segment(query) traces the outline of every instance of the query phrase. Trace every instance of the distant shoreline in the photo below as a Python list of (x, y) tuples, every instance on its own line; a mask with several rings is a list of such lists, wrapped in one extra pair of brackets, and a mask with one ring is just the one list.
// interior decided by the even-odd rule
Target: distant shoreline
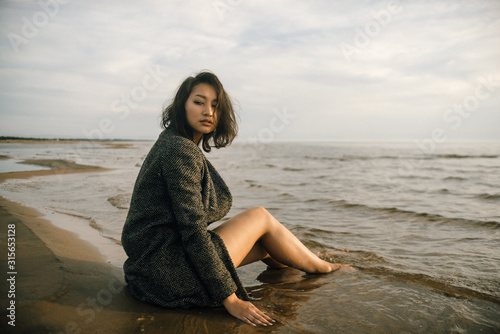
[[(11, 136), (0, 136), (0, 143), (37, 143), (41, 142), (50, 143), (67, 143), (90, 142), (148, 142), (155, 141), (155, 138), (147, 139), (110, 139), (106, 138), (100, 139), (76, 138), (51, 138), (33, 137)], [(295, 139), (285, 138), (275, 138), (271, 141), (275, 143), (337, 143), (341, 144), (350, 143), (364, 144), (383, 143), (414, 143), (417, 141), (422, 140), (422, 138), (405, 138), (383, 139), (354, 139), (332, 138), (299, 138)], [(486, 142), (500, 142), (500, 138), (498, 139), (450, 139), (445, 142), (449, 143)], [(263, 142), (254, 137), (248, 137), (242, 138), (238, 137), (234, 139), (234, 143), (253, 144), (268, 144), (268, 142)]]
[(39, 142), (57, 142), (61, 143), (70, 142), (72, 143), (84, 141), (85, 142), (99, 142), (132, 141), (151, 141), (148, 139), (97, 139), (75, 138), (50, 138), (28, 137), (4, 136), (0, 136), (0, 142), (15, 143)]

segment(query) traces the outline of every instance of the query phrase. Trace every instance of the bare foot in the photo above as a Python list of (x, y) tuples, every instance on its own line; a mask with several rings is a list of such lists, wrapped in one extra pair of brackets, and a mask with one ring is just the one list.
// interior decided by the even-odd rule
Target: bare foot
[(321, 262), (321, 264), (320, 264), (315, 272), (311, 272), (314, 274), (314, 273), (318, 274), (329, 273), (333, 272), (339, 269), (340, 269), (341, 265), (339, 264), (332, 263), (324, 260), (320, 260)]
[(350, 272), (356, 271), (359, 270), (355, 268), (350, 265), (344, 264), (332, 264), (337, 267), (336, 268), (335, 271), (340, 270)]
[(330, 252), (325, 252), (321, 253), (318, 253), (317, 256), (321, 259), (324, 264), (326, 268), (327, 269), (324, 269), (323, 273), (329, 273), (342, 269), (344, 272), (344, 270), (349, 271), (355, 271), (357, 270), (353, 267), (349, 265), (345, 264), (333, 263), (334, 259), (333, 258), (333, 254)]

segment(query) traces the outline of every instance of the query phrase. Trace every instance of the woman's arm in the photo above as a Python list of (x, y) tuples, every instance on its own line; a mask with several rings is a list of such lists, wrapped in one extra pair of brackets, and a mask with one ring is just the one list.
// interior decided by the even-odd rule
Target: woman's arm
[(187, 256), (189, 261), (201, 279), (212, 298), (217, 302), (221, 302), (236, 291), (237, 287), (229, 272), (220, 258), (207, 230), (207, 223), (205, 219), (205, 210), (202, 199), (202, 179), (204, 164), (203, 154), (194, 143), (181, 140), (170, 146), (163, 159), (163, 176), (168, 188), (172, 203), (173, 212), (175, 216)]

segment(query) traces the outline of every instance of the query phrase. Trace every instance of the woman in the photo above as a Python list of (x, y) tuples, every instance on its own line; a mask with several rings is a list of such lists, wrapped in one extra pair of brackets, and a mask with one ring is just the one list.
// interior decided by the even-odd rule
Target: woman
[(125, 276), (132, 295), (143, 301), (173, 308), (224, 306), (230, 314), (251, 325), (270, 325), (274, 321), (249, 302), (249, 298), (239, 279), (235, 268), (260, 260), (272, 267), (281, 268), (288, 266), (310, 273), (327, 273), (338, 269), (340, 265), (323, 261), (305, 247), (298, 239), (263, 208), (252, 208), (231, 218), (214, 230), (207, 230), (208, 225), (224, 217), (231, 207), (232, 197), (225, 183), (200, 149), (199, 144), (207, 152), (211, 151), (210, 140), (217, 149), (231, 144), (238, 130), (231, 102), (218, 78), (213, 73), (203, 72), (185, 80), (179, 88), (172, 103), (163, 111), (162, 124), (164, 129), (143, 163), (135, 185), (129, 211), (122, 235), (122, 243), (128, 257), (124, 265)]

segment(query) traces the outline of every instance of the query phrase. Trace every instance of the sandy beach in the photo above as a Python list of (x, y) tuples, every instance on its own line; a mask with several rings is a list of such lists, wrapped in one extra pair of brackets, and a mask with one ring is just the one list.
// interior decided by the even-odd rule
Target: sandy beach
[[(128, 294), (121, 270), (105, 262), (104, 258), (93, 245), (80, 239), (73, 233), (56, 227), (42, 217), (37, 211), (0, 197), (0, 219), (2, 227), (2, 233), (6, 238), (8, 229), (15, 224), (15, 275), (7, 275), (12, 281), (2, 280), (1, 295), (15, 294), (9, 300), (2, 298), (4, 310), (10, 306), (10, 300), (15, 302), (15, 311), (7, 310), (7, 320), (4, 318), (0, 325), (1, 333), (142, 333), (223, 333), (236, 332), (249, 326), (236, 321), (222, 309), (185, 311), (177, 310), (167, 310), (139, 302)], [(6, 173), (0, 174), (0, 182), (13, 178), (26, 178), (57, 173), (67, 173), (104, 171), (98, 167), (78, 165), (67, 161), (46, 160), (28, 162), (51, 166), (52, 170)], [(7, 268), (7, 254), (5, 245), (0, 268)]]

